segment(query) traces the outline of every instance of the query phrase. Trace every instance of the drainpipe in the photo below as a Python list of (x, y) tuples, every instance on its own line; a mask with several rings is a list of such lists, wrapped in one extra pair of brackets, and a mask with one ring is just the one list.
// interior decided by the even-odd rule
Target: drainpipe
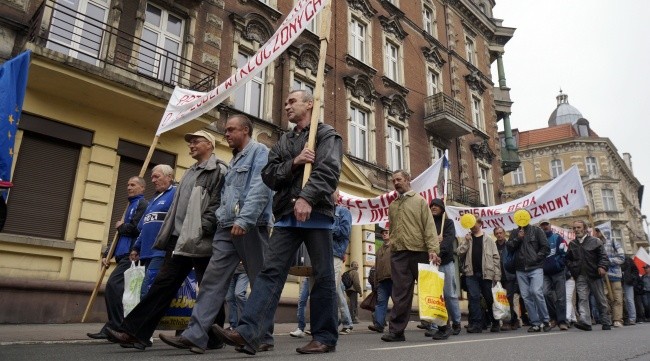
[[(505, 113), (503, 117), (504, 127), (504, 132), (506, 147), (507, 150), (517, 150), (512, 133), (510, 122), (509, 113)], [(503, 64), (502, 53), (497, 54), (497, 63), (499, 82), (499, 88), (507, 88), (504, 68)]]

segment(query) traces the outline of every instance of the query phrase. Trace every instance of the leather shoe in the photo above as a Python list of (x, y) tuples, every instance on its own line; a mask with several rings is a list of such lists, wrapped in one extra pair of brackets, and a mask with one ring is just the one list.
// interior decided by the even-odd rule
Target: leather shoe
[(106, 328), (107, 336), (109, 341), (114, 343), (118, 343), (122, 346), (135, 348), (139, 350), (145, 350), (146, 344), (135, 337), (125, 332), (121, 332), (113, 330), (109, 328)]
[[(274, 345), (270, 344), (262, 343), (264, 344), (260, 344), (257, 349), (257, 352), (262, 352), (273, 351), (274, 349)], [(234, 349), (238, 352), (244, 352), (243, 347), (244, 346), (238, 346)]]
[(335, 351), (335, 346), (326, 345), (316, 340), (312, 340), (306, 345), (300, 348), (297, 348), (296, 351), (301, 354), (317, 354), (333, 352)]
[(97, 333), (87, 333), (87, 336), (92, 339), (108, 339), (108, 335), (102, 331), (101, 331)]
[(218, 325), (215, 324), (211, 326), (212, 332), (217, 336), (223, 340), (227, 345), (235, 346), (238, 352), (242, 352), (251, 355), (255, 355), (256, 350), (251, 347), (246, 341), (238, 332), (237, 330), (229, 330), (225, 329)]
[(378, 327), (375, 325), (370, 325), (369, 324), (368, 329), (375, 332), (382, 333), (384, 332), (384, 328), (382, 327)]
[(202, 354), (206, 351), (204, 349), (198, 346), (189, 340), (182, 336), (169, 336), (161, 333), (159, 336), (160, 340), (169, 345), (181, 349), (189, 349), (190, 352), (198, 354)]
[(400, 342), (405, 341), (405, 337), (403, 333), (398, 334), (394, 333), (390, 332), (392, 333), (384, 334), (380, 339), (386, 342)]

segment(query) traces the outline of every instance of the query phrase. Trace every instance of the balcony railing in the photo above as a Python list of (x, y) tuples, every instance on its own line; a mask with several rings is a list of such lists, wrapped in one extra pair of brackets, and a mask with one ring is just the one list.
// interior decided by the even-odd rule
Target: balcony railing
[(461, 184), (455, 181), (449, 179), (448, 188), (448, 200), (453, 201), (472, 207), (482, 207), (486, 205), (481, 202), (480, 192), (477, 190), (467, 186)]
[(216, 74), (214, 70), (192, 61), (164, 48), (116, 28), (106, 23), (95, 14), (84, 14), (57, 1), (44, 1), (30, 22), (30, 41), (36, 44), (99, 67), (104, 68), (110, 65), (148, 79), (163, 86), (175, 87), (176, 85), (198, 91), (206, 91), (214, 88)]
[(425, 120), (424, 118), (425, 127), (431, 132), (448, 141), (473, 132), (473, 127), (465, 122), (465, 106), (451, 97), (443, 93), (438, 93), (425, 98)]
[(437, 115), (443, 113), (454, 117), (461, 120), (464, 119), (465, 107), (459, 102), (455, 100), (447, 94), (441, 93), (437, 93), (437, 94), (430, 96), (425, 99), (425, 117)]

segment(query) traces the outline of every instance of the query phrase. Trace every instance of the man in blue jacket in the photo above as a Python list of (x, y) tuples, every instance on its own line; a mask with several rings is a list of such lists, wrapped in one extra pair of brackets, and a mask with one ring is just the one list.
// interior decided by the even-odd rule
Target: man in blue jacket
[[(129, 179), (127, 186), (128, 199), (129, 203), (123, 219), (116, 222), (115, 226), (118, 236), (114, 254), (117, 265), (111, 274), (107, 282), (104, 295), (108, 317), (108, 321), (98, 333), (87, 333), (87, 336), (94, 339), (108, 339), (106, 327), (114, 328), (118, 327), (124, 319), (124, 310), (122, 301), (122, 297), (124, 292), (124, 272), (130, 267), (131, 263), (138, 256), (135, 253), (131, 256), (131, 249), (136, 238), (140, 232), (137, 226), (143, 215), (148, 204), (143, 195), (146, 184), (143, 178), (134, 176)], [(102, 259), (103, 265), (108, 268), (110, 264), (110, 259), (108, 259), (108, 254), (111, 244), (109, 243)]]
[[(271, 201), (272, 191), (262, 182), (261, 172), (268, 158), (268, 148), (252, 139), (253, 125), (249, 118), (243, 115), (234, 115), (227, 120), (225, 128), (225, 137), (233, 153), (221, 192), (221, 203), (216, 211), (217, 227), (213, 242), (213, 252), (200, 287), (200, 291), (187, 329), (179, 336), (170, 336), (160, 333), (160, 339), (169, 345), (196, 353), (203, 353), (208, 344), (210, 328), (224, 302), (232, 277), (238, 264), (242, 261), (253, 289), (256, 284), (256, 278), (264, 263), (264, 255), (267, 250), (272, 217), (271, 210)], [(256, 351), (269, 351), (274, 349), (272, 327), (267, 331)]]

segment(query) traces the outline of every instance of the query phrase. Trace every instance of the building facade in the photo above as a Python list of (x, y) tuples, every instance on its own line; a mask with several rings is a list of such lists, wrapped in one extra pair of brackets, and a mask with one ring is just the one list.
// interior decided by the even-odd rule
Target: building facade
[[(32, 51), (28, 85), (14, 151), (13, 187), (8, 199), (9, 217), (0, 238), (0, 293), (0, 307), (8, 311), (0, 322), (63, 322), (79, 320), (98, 273), (101, 254), (126, 203), (124, 186), (128, 177), (139, 173), (174, 85), (204, 92), (225, 80), (266, 42), (297, 1), (293, 0), (191, 0), (171, 1), (73, 0), (2, 0), (0, 8), (0, 62), (28, 49)], [(492, 17), (493, 0), (347, 0), (333, 2), (321, 113), (323, 121), (334, 126), (344, 137), (345, 154), (340, 189), (356, 196), (371, 197), (393, 189), (389, 178), (393, 170), (404, 169), (416, 176), (448, 151), (451, 165), (449, 202), (474, 206), (498, 204), (503, 190), (502, 176), (518, 163), (512, 144), (500, 145), (496, 123), (502, 119), (509, 132), (510, 101), (502, 61), (503, 47), (515, 32)], [(320, 39), (318, 18), (278, 59), (220, 105), (199, 118), (160, 136), (149, 167), (164, 163), (174, 166), (178, 178), (192, 163), (181, 134), (205, 127), (220, 140), (215, 153), (225, 161), (231, 157), (227, 144), (221, 140), (226, 117), (242, 112), (255, 121), (255, 139), (270, 146), (290, 127), (284, 114), (284, 101), (290, 89), (315, 89)], [(375, 226), (354, 226), (348, 258), (370, 267)], [(296, 293), (298, 279), (291, 277), (282, 298), (289, 304)], [(499, 84), (495, 86), (489, 67), (497, 60)], [(50, 305), (44, 306), (29, 295), (47, 294)], [(92, 317), (102, 319), (102, 302), (97, 302)]]
[(634, 175), (630, 153), (620, 154), (609, 138), (600, 136), (591, 128), (589, 123), (576, 108), (569, 104), (568, 95), (561, 93), (557, 97), (557, 107), (550, 116), (547, 128), (524, 131), (514, 130), (514, 136), (517, 141), (521, 165), (514, 171), (504, 177), (506, 201), (511, 201), (536, 190), (574, 165), (579, 169), (585, 191), (589, 202), (588, 207), (551, 220), (552, 225), (570, 229), (574, 220), (584, 220), (591, 223), (590, 226), (612, 221), (612, 238), (620, 242), (628, 255), (634, 255), (639, 247), (648, 247), (648, 242), (643, 227), (641, 209), (643, 186)]

